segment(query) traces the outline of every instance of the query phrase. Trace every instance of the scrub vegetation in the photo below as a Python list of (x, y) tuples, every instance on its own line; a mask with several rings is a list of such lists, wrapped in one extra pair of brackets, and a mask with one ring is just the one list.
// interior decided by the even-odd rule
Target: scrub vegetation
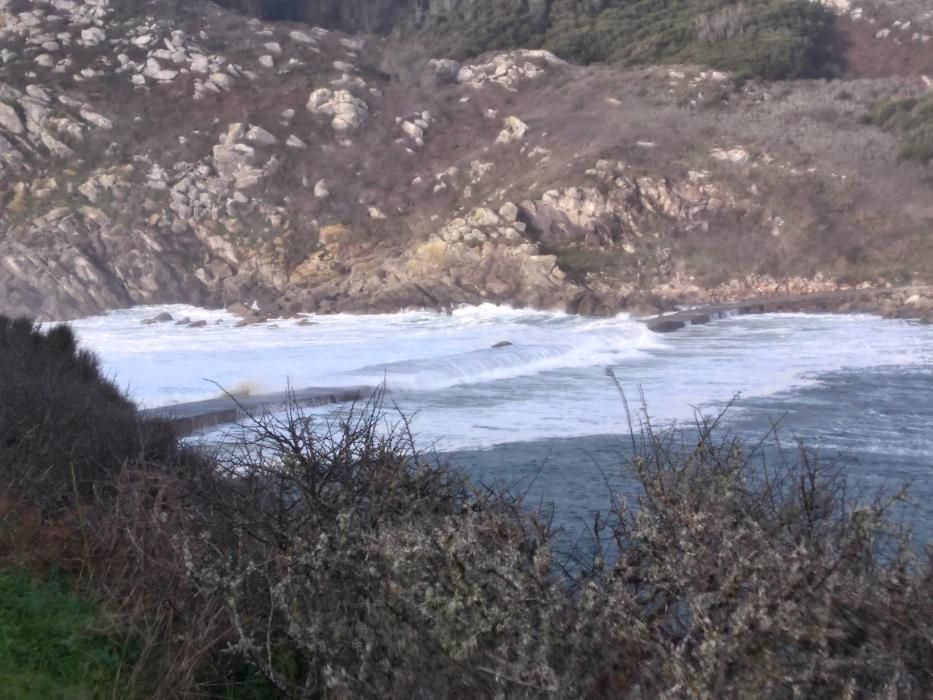
[(464, 59), (488, 51), (515, 48), (547, 48), (566, 60), (580, 63), (611, 62), (627, 64), (698, 63), (735, 72), (741, 77), (788, 79), (826, 75), (834, 71), (827, 49), (833, 16), (819, 4), (803, 0), (558, 0), (545, 3), (526, 0), (466, 0), (443, 3), (407, 2), (400, 0), (355, 0), (338, 4), (326, 0), (226, 0), (220, 3), (264, 18), (303, 21), (348, 31), (392, 32), (409, 42), (414, 38), (432, 55)]
[[(69, 453), (71, 482), (92, 484), (50, 508), (35, 494), (65, 492), (62, 472), (41, 467), (25, 472), (0, 453), (3, 480), (0, 543), (0, 586), (26, 592), (12, 597), (14, 607), (35, 609), (28, 598), (51, 595), (49, 631), (32, 633), (4, 595), (0, 615), (0, 649), (26, 636), (75, 639), (76, 657), (62, 661), (59, 682), (79, 684), (88, 658), (140, 697), (308, 698), (611, 697), (923, 698), (933, 693), (933, 567), (893, 515), (900, 499), (854, 502), (841, 475), (801, 447), (767, 462), (758, 446), (733, 439), (716, 419), (701, 419), (689, 430), (655, 430), (646, 419), (622, 429), (633, 438), (623, 465), (641, 486), (635, 499), (607, 493), (607, 511), (592, 522), (590, 543), (564, 552), (545, 512), (529, 508), (519, 497), (473, 484), (460, 473), (418, 451), (404, 421), (387, 426), (380, 395), (339, 422), (321, 425), (293, 407), (278, 415), (254, 415), (234, 443), (209, 452), (174, 446), (157, 453), (134, 446), (102, 471), (98, 452), (83, 453), (83, 432), (91, 430), (107, 443), (106, 413), (87, 412), (83, 423), (56, 422), (75, 407), (39, 393), (33, 411), (17, 424), (17, 439), (76, 445)], [(55, 356), (61, 382), (78, 377), (107, 394), (114, 389), (66, 342), (28, 355), (19, 370), (35, 380)], [(67, 331), (38, 332), (29, 322), (6, 322), (0, 363), (21, 343), (47, 344)], [(69, 588), (43, 583), (53, 569)], [(0, 426), (0, 438), (10, 434), (9, 417)]]
[(866, 123), (878, 126), (896, 135), (900, 146), (901, 157), (929, 163), (933, 162), (933, 96), (923, 96), (917, 98), (895, 99), (884, 101), (876, 105), (865, 118)]

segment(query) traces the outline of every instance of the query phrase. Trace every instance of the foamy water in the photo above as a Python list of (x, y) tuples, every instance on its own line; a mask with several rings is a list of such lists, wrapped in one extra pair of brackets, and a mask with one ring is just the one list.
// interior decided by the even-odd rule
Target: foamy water
[[(273, 391), (291, 386), (345, 386), (386, 382), (390, 399), (409, 418), (420, 442), (445, 450), (491, 447), (498, 444), (616, 433), (624, 427), (624, 409), (606, 370), (611, 368), (634, 403), (642, 390), (652, 417), (660, 422), (692, 417), (694, 409), (716, 410), (739, 392), (745, 399), (783, 395), (819, 384), (833, 372), (884, 367), (924, 371), (933, 366), (933, 327), (863, 316), (789, 314), (735, 317), (665, 335), (654, 334), (626, 315), (603, 319), (485, 305), (455, 311), (451, 316), (426, 311), (367, 316), (343, 315), (311, 317), (312, 325), (301, 326), (293, 319), (235, 329), (236, 318), (222, 311), (207, 311), (185, 306), (137, 308), (84, 319), (73, 324), (83, 344), (99, 354), (108, 372), (144, 407), (217, 396), (218, 387)], [(141, 325), (141, 321), (161, 311), (208, 321), (207, 327), (190, 329), (169, 324)], [(324, 407), (316, 411), (324, 415), (340, 413), (345, 407)], [(491, 348), (503, 340), (513, 345)]]

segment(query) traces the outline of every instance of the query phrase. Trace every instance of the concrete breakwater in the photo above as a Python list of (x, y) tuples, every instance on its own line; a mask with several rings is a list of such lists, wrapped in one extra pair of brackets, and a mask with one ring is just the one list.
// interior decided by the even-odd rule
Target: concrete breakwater
[(141, 410), (140, 414), (147, 418), (160, 418), (170, 421), (180, 433), (186, 434), (223, 424), (235, 423), (246, 419), (252, 414), (256, 414), (293, 404), (302, 407), (307, 407), (366, 400), (373, 395), (375, 388), (367, 386), (336, 388), (309, 388), (244, 396), (222, 396), (210, 399), (176, 404)]

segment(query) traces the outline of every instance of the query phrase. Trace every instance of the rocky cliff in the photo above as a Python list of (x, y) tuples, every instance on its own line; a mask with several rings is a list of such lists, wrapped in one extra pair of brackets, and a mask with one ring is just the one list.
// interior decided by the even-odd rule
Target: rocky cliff
[(184, 301), (204, 305), (253, 304), (267, 314), (375, 310), (491, 301), (601, 313), (747, 295), (929, 281), (933, 274), (933, 184), (926, 164), (900, 160), (895, 137), (863, 121), (880, 100), (922, 95), (933, 83), (926, 74), (931, 18), (918, 11), (908, 21), (846, 6), (852, 58), (893, 45), (912, 59), (877, 76), (775, 83), (738, 80), (731, 74), (693, 65), (631, 67), (569, 64), (545, 50), (514, 49), (457, 61), (442, 56), (406, 64), (405, 79), (398, 79), (398, 43), (389, 37), (346, 34), (306, 24), (250, 18), (209, 3), (0, 0), (0, 312), (63, 319), (134, 304)]

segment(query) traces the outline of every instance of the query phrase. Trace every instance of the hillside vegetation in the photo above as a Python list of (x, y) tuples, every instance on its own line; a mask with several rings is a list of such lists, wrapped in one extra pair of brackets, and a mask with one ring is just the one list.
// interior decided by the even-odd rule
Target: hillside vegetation
[[(62, 510), (47, 512), (35, 494), (61, 492), (63, 473), (39, 468), (0, 485), (0, 649), (35, 650), (10, 670), (0, 659), (0, 672), (25, 698), (63, 691), (68, 697), (383, 698), (853, 697), (927, 698), (933, 691), (933, 606), (929, 597), (933, 568), (891, 516), (893, 502), (856, 503), (847, 499), (844, 479), (805, 450), (779, 464), (764, 464), (760, 452), (702, 419), (688, 436), (637, 428), (623, 466), (640, 484), (632, 501), (607, 492), (607, 513), (592, 522), (593, 540), (564, 552), (547, 518), (511, 495), (476, 486), (455, 470), (418, 453), (404, 425), (386, 435), (379, 400), (338, 425), (318, 425), (292, 406), (283, 417), (255, 416), (248, 440), (211, 455), (178, 449), (171, 457), (126, 456), (119, 468), (101, 475), (82, 435), (89, 429), (107, 446), (110, 417), (90, 411), (82, 424), (61, 422), (82, 399), (39, 394), (20, 427), (35, 440), (74, 444), (72, 478), (99, 483)], [(54, 342), (30, 364), (15, 369), (22, 383), (47, 371), (49, 354), (59, 354), (58, 366), (87, 366), (72, 346)], [(4, 323), (26, 344), (43, 342), (28, 322)], [(71, 589), (41, 582), (50, 569), (68, 577)], [(92, 373), (82, 379), (110, 393), (109, 384)]]
[(897, 99), (882, 102), (866, 115), (866, 122), (881, 127), (897, 136), (902, 157), (930, 163), (933, 162), (933, 96), (929, 95), (917, 98)]
[[(590, 314), (647, 313), (688, 304), (869, 286), (923, 285), (933, 280), (930, 228), (933, 203), (923, 165), (899, 157), (896, 136), (861, 118), (881, 101), (919, 100), (896, 119), (922, 117), (923, 76), (769, 81), (748, 76), (786, 77), (831, 71), (821, 33), (835, 31), (820, 3), (788, 1), (538, 2), (471, 0), (409, 4), (392, 0), (242, 5), (263, 20), (204, 1), (19, 3), (0, 2), (0, 313), (64, 320), (140, 304), (186, 303), (239, 310), (253, 321), (301, 313), (378, 312), (496, 303)], [(862, 38), (861, 61), (893, 47), (916, 54), (915, 68), (933, 47), (921, 25), (888, 39)], [(838, 27), (894, 31), (891, 25), (839, 18)], [(353, 36), (313, 25), (381, 30)], [(449, 58), (514, 45), (461, 61)]]
[(543, 47), (568, 60), (581, 63), (610, 62), (626, 64), (699, 63), (751, 77), (786, 79), (828, 74), (832, 69), (825, 49), (833, 18), (819, 3), (802, 0), (559, 0), (536, 2), (529, 0), (461, 0), (453, 2), (362, 0), (337, 4), (325, 0), (221, 0), (223, 4), (266, 18), (298, 20), (347, 31), (392, 31), (406, 39), (417, 39), (431, 55), (464, 59), (491, 50)]
[(463, 31), (453, 27), (445, 36), (443, 24), (436, 50), (461, 58), (484, 51), (527, 45), (543, 46), (566, 60), (583, 63), (608, 62), (627, 64), (698, 63), (748, 76), (783, 79), (825, 74), (829, 67), (821, 46), (830, 27), (830, 15), (817, 3), (794, 0), (756, 0), (737, 2), (726, 0), (610, 0), (592, 4), (577, 0), (555, 0), (545, 21), (536, 27), (532, 17), (521, 10), (524, 3), (487, 0)]

